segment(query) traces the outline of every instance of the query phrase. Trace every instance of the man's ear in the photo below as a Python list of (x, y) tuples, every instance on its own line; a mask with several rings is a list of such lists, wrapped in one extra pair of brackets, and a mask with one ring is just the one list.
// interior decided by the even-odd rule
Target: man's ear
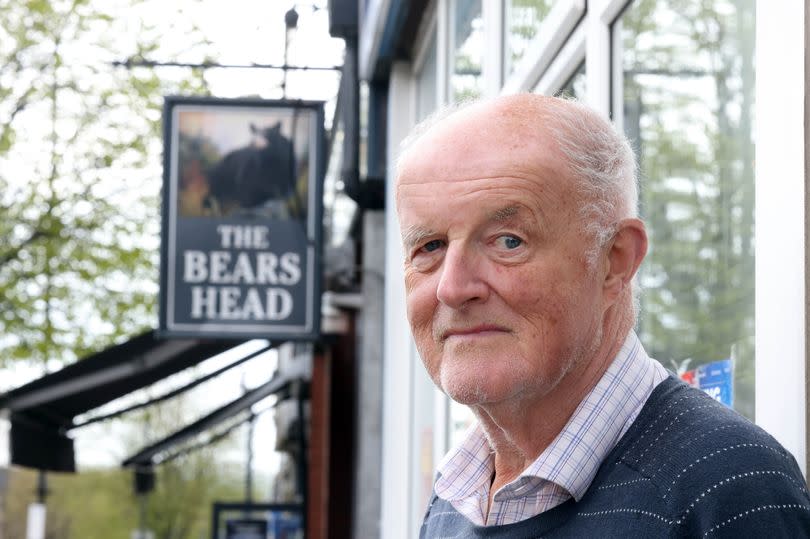
[(630, 286), (631, 282), (647, 251), (647, 239), (646, 230), (642, 221), (636, 218), (629, 218), (620, 221), (617, 225), (615, 233), (608, 246), (606, 263), (607, 267), (604, 282), (604, 294), (608, 304), (613, 304), (625, 289)]

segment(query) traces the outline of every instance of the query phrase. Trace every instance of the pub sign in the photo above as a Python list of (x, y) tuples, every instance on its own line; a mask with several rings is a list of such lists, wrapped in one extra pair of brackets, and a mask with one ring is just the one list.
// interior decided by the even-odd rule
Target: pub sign
[(322, 103), (313, 102), (183, 97), (167, 97), (164, 106), (164, 171), (161, 249), (160, 331), (167, 336), (312, 339), (318, 336), (320, 312), (320, 267), (324, 136)]

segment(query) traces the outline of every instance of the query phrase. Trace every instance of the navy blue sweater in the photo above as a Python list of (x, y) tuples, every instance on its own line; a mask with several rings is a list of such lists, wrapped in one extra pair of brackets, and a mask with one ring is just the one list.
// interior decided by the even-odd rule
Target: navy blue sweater
[(604, 461), (587, 492), (579, 502), (571, 500), (529, 519), (509, 525), (485, 527), (474, 525), (447, 502), (433, 495), (420, 534), (424, 538), (595, 538), (746, 537), (791, 538), (810, 537), (810, 500), (804, 479), (793, 457), (772, 437), (746, 419), (675, 378), (669, 378), (656, 387), (635, 422)]

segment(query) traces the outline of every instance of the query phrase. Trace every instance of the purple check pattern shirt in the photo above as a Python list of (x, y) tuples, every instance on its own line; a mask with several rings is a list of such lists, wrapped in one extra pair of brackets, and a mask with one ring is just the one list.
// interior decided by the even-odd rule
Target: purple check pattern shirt
[(435, 485), (435, 494), (451, 503), (456, 510), (477, 525), (504, 525), (527, 519), (561, 504), (572, 497), (579, 501), (593, 480), (601, 463), (634, 421), (654, 388), (669, 375), (661, 364), (648, 357), (636, 335), (631, 331), (618, 354), (596, 385), (581, 402), (561, 432), (537, 459), (522, 472), (519, 477), (496, 492), (487, 515), (487, 507), (491, 480), (494, 470), (494, 460), (492, 450), (479, 424), (475, 422), (461, 443), (447, 454), (438, 467), (440, 476)]

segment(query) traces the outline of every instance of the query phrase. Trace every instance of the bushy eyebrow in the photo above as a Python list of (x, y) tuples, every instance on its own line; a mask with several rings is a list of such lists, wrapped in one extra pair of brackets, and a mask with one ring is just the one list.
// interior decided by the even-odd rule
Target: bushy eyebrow
[(498, 222), (504, 222), (509, 220), (516, 216), (520, 213), (520, 207), (516, 205), (512, 205), (494, 211), (490, 216), (490, 220)]
[[(409, 249), (416, 245), (420, 245), (427, 237), (435, 236), (436, 232), (434, 230), (418, 225), (413, 225), (402, 231), (402, 243), (405, 248)], [(494, 222), (502, 223), (507, 222), (526, 211), (518, 205), (511, 205), (496, 210), (490, 213), (488, 220)]]
[(435, 235), (435, 231), (417, 225), (413, 225), (402, 231), (402, 238), (403, 246), (407, 249), (419, 244), (426, 238)]

